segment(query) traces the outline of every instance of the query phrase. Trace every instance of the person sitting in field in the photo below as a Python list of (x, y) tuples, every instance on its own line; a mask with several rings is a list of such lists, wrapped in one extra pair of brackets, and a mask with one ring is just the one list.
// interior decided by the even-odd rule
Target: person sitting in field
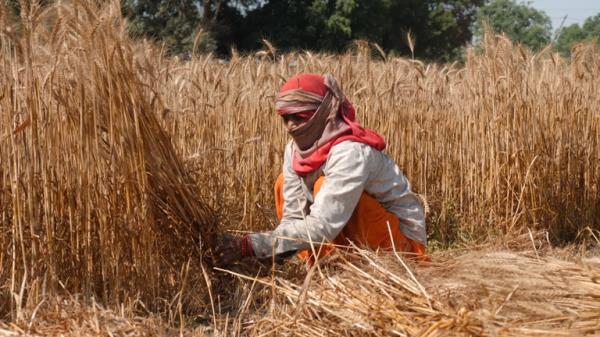
[(424, 207), (419, 197), (411, 191), (410, 184), (399, 168), (383, 151), (386, 145), (383, 137), (371, 130), (363, 127), (356, 121), (355, 110), (343, 93), (334, 77), (329, 74), (324, 76), (308, 73), (294, 76), (283, 85), (277, 98), (276, 108), (292, 138), (285, 148), (283, 171), (277, 179), (275, 186), (275, 200), (277, 213), (280, 223), (273, 231), (242, 236), (225, 235), (217, 239), (215, 247), (215, 257), (217, 265), (226, 265), (247, 257), (267, 258), (273, 256), (290, 256), (297, 252), (304, 256), (310, 256), (311, 242), (316, 251), (321, 243), (347, 246), (351, 242), (360, 247), (375, 249), (392, 249), (424, 258), (426, 243), (426, 233)]

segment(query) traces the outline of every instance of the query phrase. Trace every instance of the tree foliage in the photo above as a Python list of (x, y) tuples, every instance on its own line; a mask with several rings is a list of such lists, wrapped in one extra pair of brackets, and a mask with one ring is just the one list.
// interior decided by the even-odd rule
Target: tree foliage
[[(267, 39), (281, 50), (305, 50), (340, 52), (349, 47), (354, 40), (366, 40), (377, 43), (385, 50), (396, 54), (413, 55), (407, 42), (408, 32), (416, 40), (414, 56), (425, 59), (448, 61), (460, 55), (462, 47), (472, 39), (471, 28), (478, 10), (487, 0), (121, 0), (123, 12), (130, 22), (130, 30), (133, 36), (151, 38), (166, 46), (170, 54), (189, 54), (196, 44), (199, 51), (212, 51), (224, 56), (228, 55), (232, 46), (243, 52), (250, 52), (262, 47), (262, 39)], [(13, 5), (15, 12), (19, 9), (17, 0), (4, 0)]]
[(510, 38), (536, 51), (541, 49), (550, 43), (552, 32), (551, 20), (543, 11), (537, 10), (526, 3), (518, 3), (514, 0), (493, 0), (481, 8), (477, 16), (477, 21), (474, 28), (476, 37), (482, 38), (483, 32), (483, 26), (485, 22), (497, 33), (504, 33)]
[(577, 43), (585, 41), (589, 41), (594, 39), (598, 40), (600, 37), (600, 13), (595, 16), (587, 18), (582, 26), (575, 24), (563, 28), (559, 31), (556, 46), (557, 50), (562, 54), (566, 56), (570, 55), (572, 47)]
[(401, 53), (409, 53), (406, 36), (409, 31), (417, 40), (415, 54), (419, 57), (433, 59), (449, 59), (456, 56), (460, 48), (472, 38), (470, 28), (478, 8), (485, 0), (291, 0), (269, 1), (249, 14), (239, 39), (233, 42), (242, 50), (250, 50), (258, 47), (261, 38), (267, 38), (283, 49), (306, 49), (336, 51), (341, 51), (346, 48), (352, 40), (363, 39), (378, 43), (384, 49)]
[(471, 28), (475, 20), (478, 9), (484, 4), (484, 0), (472, 1), (474, 0), (448, 0), (435, 2), (431, 5), (433, 9), (429, 15), (428, 24), (429, 38), (426, 40), (427, 44), (426, 54), (432, 57), (445, 59), (458, 57), (463, 45), (471, 41), (473, 36)]
[(339, 52), (347, 48), (353, 40), (363, 39), (378, 43), (384, 49), (398, 53), (409, 53), (406, 37), (409, 31), (417, 39), (415, 55), (422, 58), (448, 60), (457, 56), (462, 46), (472, 39), (471, 26), (477, 10), (486, 0), (269, 0), (177, 0), (123, 0), (125, 13), (132, 21), (132, 32), (139, 35), (143, 34), (166, 43), (174, 53), (189, 51), (193, 44), (193, 37), (201, 28), (205, 33), (202, 46), (204, 50), (215, 50), (221, 54), (227, 54), (232, 46), (245, 52), (261, 48), (261, 42), (264, 37), (283, 50), (302, 49)]
[(144, 36), (157, 40), (166, 45), (171, 53), (176, 54), (191, 52), (196, 35), (202, 32), (202, 38), (198, 40), (200, 51), (214, 51), (219, 44), (223, 45), (232, 40), (232, 28), (239, 24), (241, 16), (240, 10), (256, 3), (260, 0), (126, 0), (122, 0), (123, 14), (130, 19), (130, 28), (133, 35)]
[(144, 36), (164, 42), (170, 49), (174, 53), (181, 53), (191, 49), (195, 33), (199, 26), (200, 22), (200, 18), (199, 11), (193, 0), (184, 0), (172, 1), (164, 0), (160, 1), (152, 0), (124, 0), (122, 4), (124, 15), (130, 19), (130, 30), (133, 35)]

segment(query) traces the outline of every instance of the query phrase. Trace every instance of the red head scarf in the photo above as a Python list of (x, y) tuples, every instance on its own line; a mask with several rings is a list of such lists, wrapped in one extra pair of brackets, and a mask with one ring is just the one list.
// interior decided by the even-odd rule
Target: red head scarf
[(363, 127), (356, 121), (354, 108), (344, 95), (334, 77), (328, 73), (324, 76), (316, 74), (300, 74), (291, 78), (283, 85), (277, 98), (276, 107), (280, 115), (300, 114), (309, 117), (308, 121), (302, 125), (289, 131), (294, 140), (293, 161), (292, 165), (296, 173), (303, 176), (319, 168), (326, 160), (332, 146), (347, 140), (363, 143), (381, 151), (386, 147), (384, 138), (372, 130)]

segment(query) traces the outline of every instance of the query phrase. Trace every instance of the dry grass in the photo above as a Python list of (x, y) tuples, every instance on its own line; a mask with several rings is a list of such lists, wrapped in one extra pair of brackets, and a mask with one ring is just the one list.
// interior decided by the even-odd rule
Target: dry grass
[[(213, 317), (220, 331), (253, 333), (263, 329), (292, 334), (363, 334), (368, 327), (373, 334), (395, 331), (411, 335), (449, 331), (467, 334), (524, 334), (553, 328), (593, 330), (598, 321), (593, 300), (598, 299), (597, 270), (575, 263), (510, 253), (500, 264), (495, 255), (436, 256), (436, 266), (415, 272), (424, 290), (392, 262), (358, 251), (314, 274), (310, 288), (303, 283), (304, 277), (268, 278), (269, 286), (250, 293), (252, 283), (213, 275), (205, 258), (216, 230), (259, 230), (274, 226), (272, 185), (281, 168), (283, 147), (288, 138), (273, 109), (274, 95), (286, 78), (299, 72), (332, 72), (339, 79), (364, 124), (381, 132), (388, 139), (388, 154), (398, 162), (418, 192), (426, 196), (432, 209), (428, 221), (432, 247), (481, 242), (497, 237), (510, 238), (537, 229), (547, 229), (551, 241), (570, 241), (588, 232), (591, 242), (600, 228), (599, 97), (600, 55), (594, 45), (580, 45), (569, 63), (547, 50), (534, 55), (501, 37), (488, 36), (482, 48), (468, 51), (464, 64), (440, 65), (384, 56), (373, 60), (367, 43), (358, 44), (356, 50), (343, 55), (280, 54), (271, 46), (258, 55), (234, 56), (226, 62), (205, 54), (186, 61), (167, 58), (149, 43), (130, 41), (116, 1), (100, 8), (90, 1), (74, 1), (43, 10), (24, 1), (22, 17), (14, 23), (0, 4), (0, 314), (24, 330), (34, 307), (53, 294), (82, 294), (110, 307), (125, 303), (135, 311), (145, 308), (174, 322), (196, 315), (205, 320), (213, 309), (237, 315)], [(560, 284), (559, 291), (548, 298), (535, 291), (527, 279), (545, 289)], [(472, 296), (484, 296), (489, 303), (478, 307)], [(292, 267), (273, 273), (300, 272)], [(217, 292), (211, 300), (207, 283)], [(471, 265), (483, 274), (469, 273)], [(538, 315), (532, 307), (547, 311)], [(87, 306), (79, 311), (96, 310)]]
[[(515, 336), (583, 335), (600, 332), (600, 285), (598, 281), (600, 262), (597, 258), (584, 260), (576, 263), (545, 256), (538, 258), (530, 254), (491, 251), (465, 252), (452, 256), (447, 253), (434, 256), (435, 264), (427, 267), (414, 267), (414, 278), (391, 256), (378, 257), (365, 251), (344, 256), (327, 268), (308, 276), (306, 280), (295, 282), (280, 277), (271, 282), (277, 293), (276, 303), (266, 316), (248, 327), (250, 335), (271, 331), (286, 335), (309, 336), (371, 335), (426, 336), (445, 336), (449, 335), (470, 336), (492, 335)], [(312, 284), (306, 281), (312, 277)]]
[(324, 264), (308, 271), (305, 276), (293, 277), (279, 269), (275, 275), (259, 277), (231, 272), (246, 281), (235, 313), (217, 315), (216, 324), (204, 325), (188, 322), (174, 326), (158, 318), (136, 317), (130, 308), (123, 307), (116, 311), (107, 310), (95, 303), (78, 299), (51, 299), (26, 310), (20, 323), (0, 325), (0, 335), (93, 336), (157, 336), (161, 335), (218, 336), (265, 336), (269, 335), (304, 336), (580, 336), (600, 333), (600, 260), (596, 257), (583, 257), (567, 250), (544, 247), (536, 240), (537, 248), (517, 253), (492, 247), (471, 251), (448, 251), (434, 255), (435, 263), (425, 266), (407, 265), (392, 254), (380, 254), (358, 250), (336, 255)]
[(95, 303), (90, 302), (83, 305), (81, 299), (70, 299), (54, 298), (40, 303), (35, 308), (31, 308), (26, 312), (27, 320), (22, 320), (21, 324), (9, 323), (0, 324), (0, 336), (124, 336), (132, 337), (143, 336), (164, 336), (173, 331), (156, 319), (143, 319), (136, 317), (127, 316), (131, 311), (125, 308), (120, 312), (108, 310)]

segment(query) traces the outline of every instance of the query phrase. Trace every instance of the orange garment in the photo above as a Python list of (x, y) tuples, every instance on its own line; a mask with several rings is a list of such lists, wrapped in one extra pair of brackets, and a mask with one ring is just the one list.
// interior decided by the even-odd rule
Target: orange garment
[[(408, 238), (399, 230), (399, 220), (396, 215), (388, 211), (374, 198), (365, 192), (363, 192), (355, 209), (350, 219), (341, 232), (331, 243), (338, 245), (348, 246), (349, 240), (361, 248), (379, 249), (392, 249), (392, 237), (396, 252), (410, 253), (414, 254), (418, 260), (425, 261), (429, 259), (425, 256), (425, 247), (422, 243)], [(281, 221), (283, 214), (283, 208), (284, 202), (283, 191), (284, 177), (281, 173), (276, 180), (275, 189), (275, 202), (278, 219)], [(316, 196), (326, 178), (322, 176), (315, 182), (312, 195)], [(305, 258), (310, 257), (311, 253), (308, 249), (299, 253), (300, 258)], [(332, 248), (325, 248), (326, 255)]]

